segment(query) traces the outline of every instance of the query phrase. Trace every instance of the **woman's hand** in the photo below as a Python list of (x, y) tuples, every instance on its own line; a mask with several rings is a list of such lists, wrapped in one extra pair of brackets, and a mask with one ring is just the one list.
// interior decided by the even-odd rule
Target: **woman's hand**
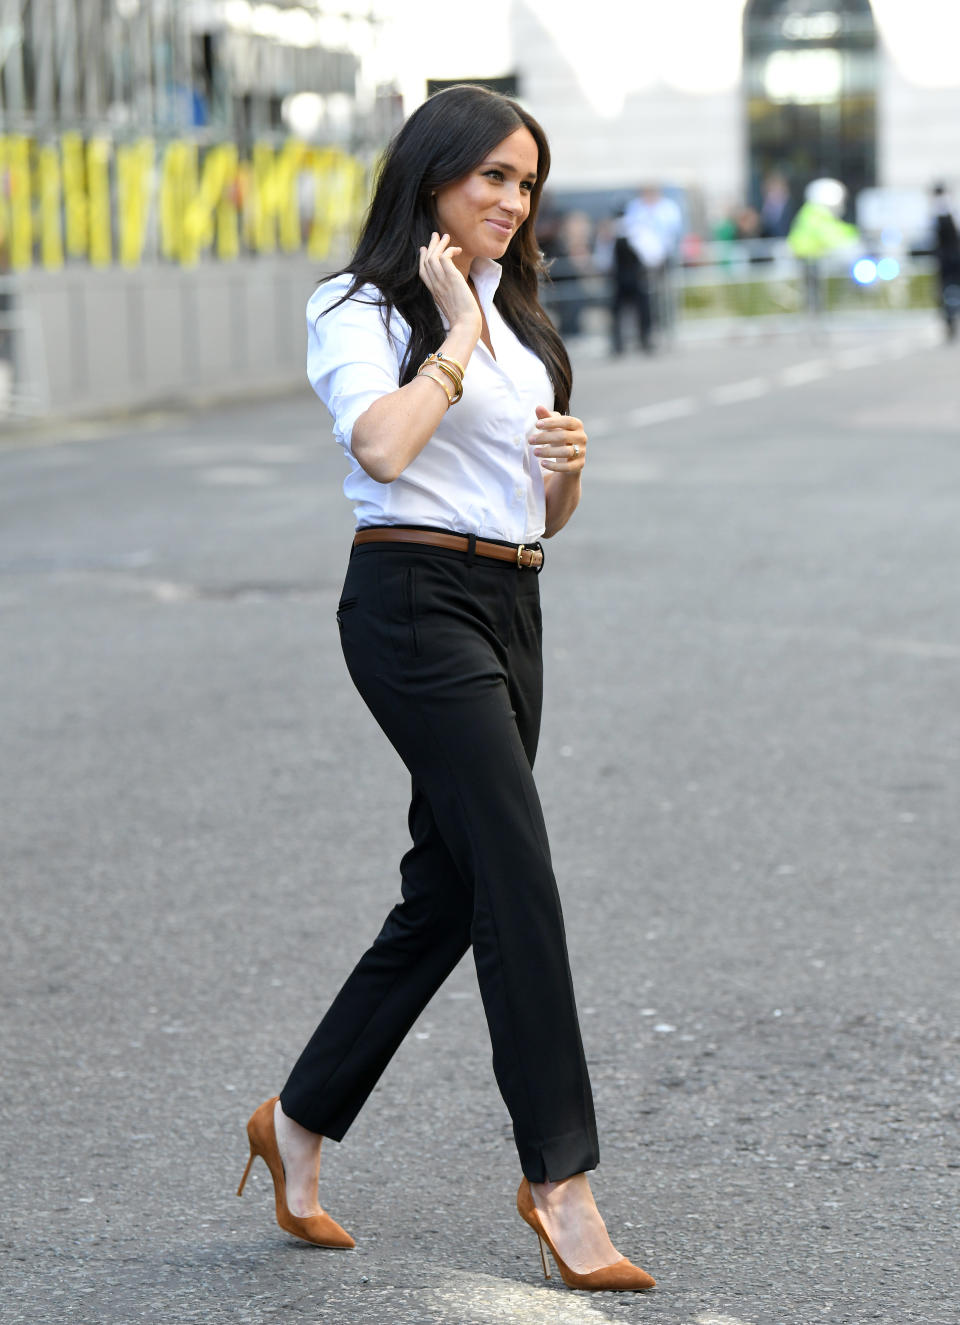
[[(351, 445), (352, 454), (367, 474), (380, 483), (392, 483), (420, 453), (427, 444), (449, 408), (449, 391), (432, 373), (417, 375), (404, 386), (375, 400), (354, 423)], [(419, 275), (451, 328), (441, 344), (434, 347), (466, 369), (481, 334), (482, 322), (480, 307), (465, 277), (454, 263), (462, 249), (450, 245), (450, 236), (433, 233), (430, 244), (420, 249)]]
[(529, 442), (544, 471), (545, 513), (545, 537), (551, 537), (566, 524), (579, 503), (581, 491), (580, 477), (584, 466), (587, 438), (583, 425), (579, 419), (538, 406), (536, 432)]
[(448, 234), (439, 235), (433, 232), (429, 245), (420, 249), (419, 274), (452, 331), (461, 328), (475, 331), (475, 339), (479, 338), (482, 326), (480, 308), (465, 278), (455, 265), (455, 258), (461, 254), (461, 248), (450, 245), (450, 238)]
[(536, 434), (530, 439), (530, 443), (543, 468), (563, 475), (579, 475), (584, 466), (587, 438), (582, 422), (577, 418), (551, 411), (541, 405), (536, 407), (537, 420)]

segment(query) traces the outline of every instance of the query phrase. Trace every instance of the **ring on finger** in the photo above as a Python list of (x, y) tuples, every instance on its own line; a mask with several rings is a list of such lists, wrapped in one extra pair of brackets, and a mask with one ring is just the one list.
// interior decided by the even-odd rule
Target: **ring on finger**
[(580, 448), (578, 444), (574, 443), (572, 446), (573, 455), (573, 459), (579, 458), (580, 454)]

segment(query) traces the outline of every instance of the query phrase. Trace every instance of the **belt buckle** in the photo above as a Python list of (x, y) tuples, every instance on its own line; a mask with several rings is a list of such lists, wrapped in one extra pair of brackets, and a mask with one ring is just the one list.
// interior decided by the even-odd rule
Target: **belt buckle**
[(522, 544), (517, 547), (517, 556), (516, 560), (517, 568), (521, 569), (525, 568), (522, 559), (522, 555), (525, 550), (525, 545)]

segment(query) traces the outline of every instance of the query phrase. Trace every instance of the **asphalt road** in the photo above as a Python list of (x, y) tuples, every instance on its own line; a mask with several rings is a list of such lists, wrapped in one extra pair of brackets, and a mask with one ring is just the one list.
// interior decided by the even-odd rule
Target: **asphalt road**
[(262, 1163), (237, 1201), (248, 1113), (271, 1093), (394, 898), (405, 835), (405, 775), (348, 683), (333, 617), (352, 522), (325, 413), (312, 397), (59, 428), (0, 442), (0, 803), (2, 807), (0, 1320), (7, 1322), (390, 1322), (711, 1325), (956, 1325), (958, 1318), (958, 812), (960, 804), (960, 357), (920, 322), (852, 326), (816, 343), (797, 337), (690, 342), (651, 359), (581, 350), (575, 404), (592, 431), (584, 505), (550, 548), (543, 578), (548, 702), (538, 773), (563, 894), (603, 1145), (594, 1188), (618, 1246), (659, 1280), (643, 1297), (577, 1294), (541, 1279), (536, 1241), (512, 1208), (519, 1175), (469, 962), (457, 969), (401, 1051), (344, 1145), (327, 1147), (321, 1197), (359, 1242), (351, 1254), (310, 1249), (278, 1230)]

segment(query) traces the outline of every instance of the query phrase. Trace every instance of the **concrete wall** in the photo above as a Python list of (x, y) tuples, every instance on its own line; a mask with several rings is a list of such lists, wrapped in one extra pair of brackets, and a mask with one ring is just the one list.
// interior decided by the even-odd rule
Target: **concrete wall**
[(13, 293), (16, 354), (15, 411), (26, 415), (75, 414), (290, 386), (305, 383), (305, 305), (320, 274), (316, 261), (300, 256), (254, 259), (187, 269), (157, 265), (130, 271), (73, 267), (58, 273), (28, 272), (8, 283)]

